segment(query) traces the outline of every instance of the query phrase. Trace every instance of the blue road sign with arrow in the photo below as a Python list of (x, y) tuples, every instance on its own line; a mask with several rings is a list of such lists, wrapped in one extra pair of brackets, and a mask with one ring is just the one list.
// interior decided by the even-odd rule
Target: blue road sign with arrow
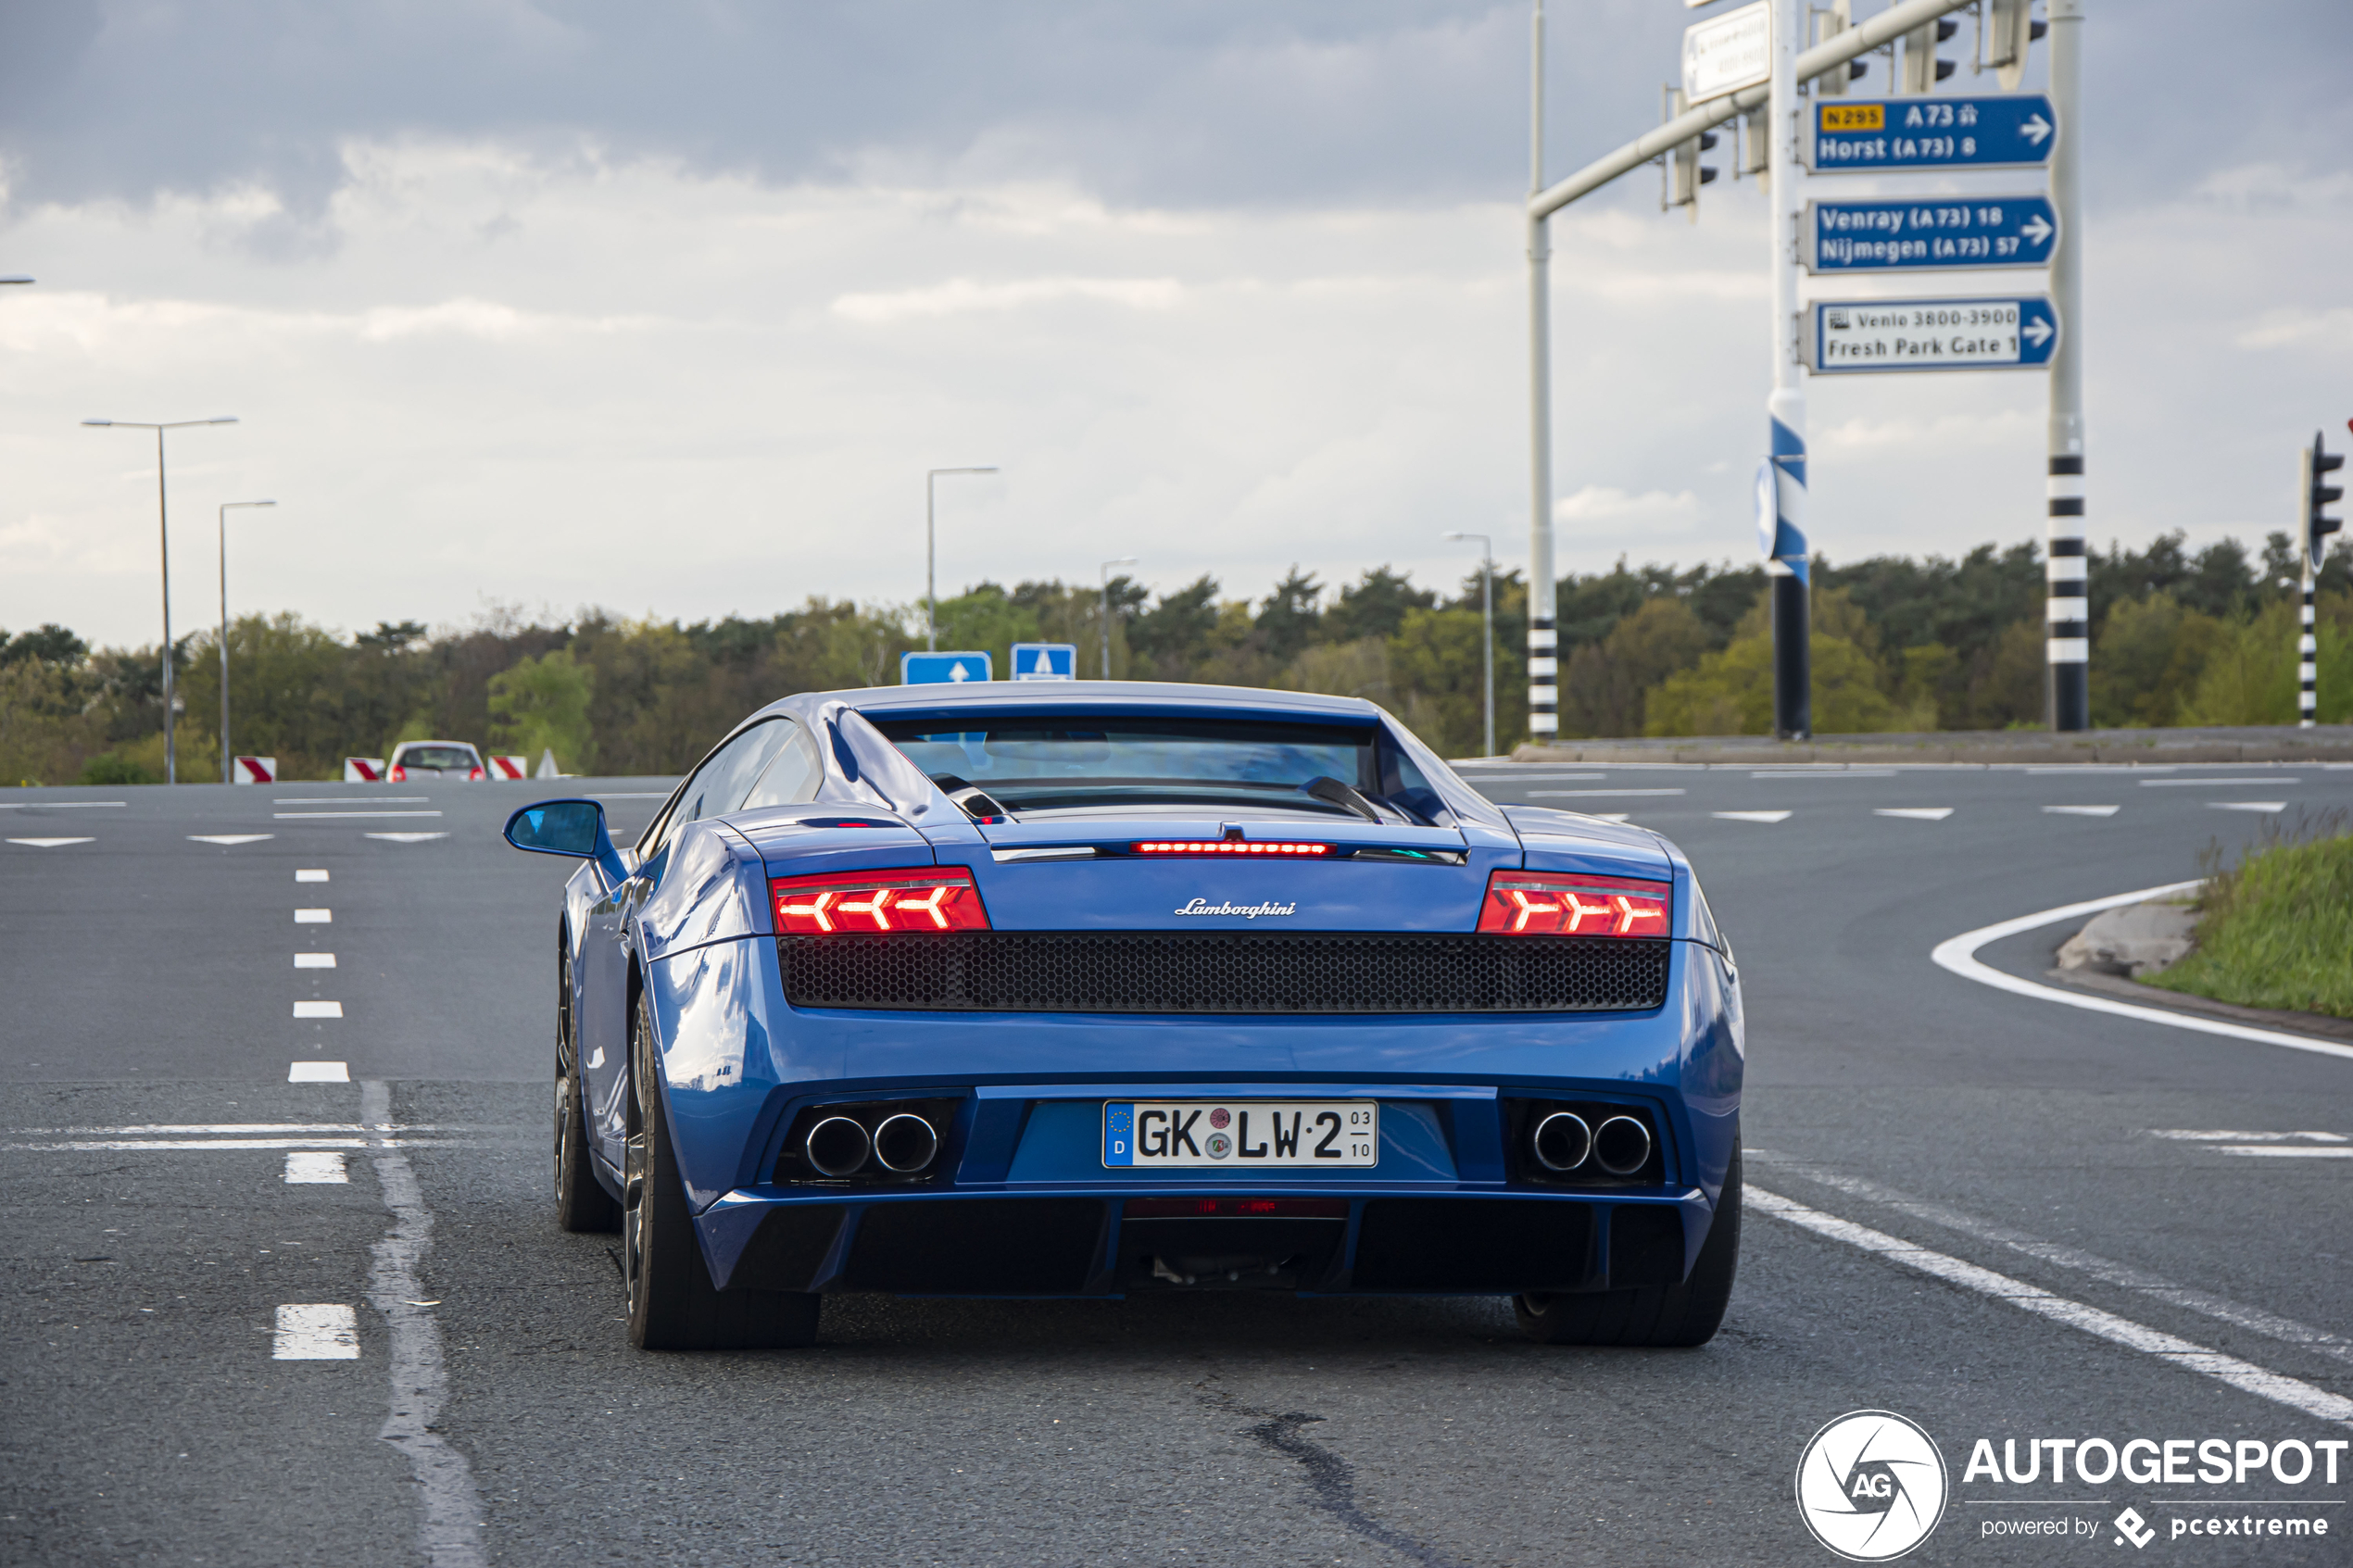
[(902, 684), (959, 684), (975, 681), (989, 681), (992, 677), (991, 655), (985, 651), (910, 651), (902, 654)]
[(2059, 133), (2057, 113), (2046, 94), (2023, 94), (1962, 97), (1926, 96), (1881, 100), (1823, 100), (1814, 106), (1810, 167), (1816, 172), (1869, 172), (2046, 166)]
[(2046, 367), (2059, 339), (2060, 323), (2047, 297), (2013, 295), (2000, 298), (1823, 301), (1811, 305), (1811, 330), (1805, 336), (1809, 370), (1825, 374), (1907, 370), (1990, 370)]
[(2047, 266), (2058, 237), (2057, 214), (2048, 198), (2033, 195), (1980, 198), (1943, 196), (1905, 200), (1810, 202), (1803, 261), (1811, 273)]
[(1018, 682), (1034, 681), (1070, 681), (1076, 679), (1076, 645), (1067, 644), (1017, 643), (1012, 646), (1012, 679)]

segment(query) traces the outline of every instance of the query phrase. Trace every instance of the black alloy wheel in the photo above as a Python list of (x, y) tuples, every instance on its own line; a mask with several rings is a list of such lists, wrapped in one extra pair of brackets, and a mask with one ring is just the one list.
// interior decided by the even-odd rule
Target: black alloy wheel
[(1742, 1156), (1737, 1138), (1721, 1195), (1698, 1258), (1685, 1282), (1672, 1286), (1555, 1295), (1522, 1294), (1515, 1298), (1515, 1312), (1522, 1331), (1537, 1342), (1556, 1345), (1689, 1348), (1705, 1344), (1718, 1331), (1728, 1304), (1737, 1269), (1742, 1197)]
[(713, 1288), (694, 1225), (663, 1112), (648, 1004), (641, 994), (633, 1009), (629, 1069), (630, 1111), (625, 1160), (622, 1250), (627, 1295), (629, 1339), (639, 1348), (677, 1350), (806, 1347), (815, 1340), (822, 1299), (817, 1294)]
[(577, 1071), (578, 1054), (565, 934), (559, 932), (558, 1034), (553, 1110), (553, 1173), (559, 1226), (572, 1233), (610, 1233), (620, 1227), (620, 1206), (597, 1178), (588, 1156), (583, 1090)]

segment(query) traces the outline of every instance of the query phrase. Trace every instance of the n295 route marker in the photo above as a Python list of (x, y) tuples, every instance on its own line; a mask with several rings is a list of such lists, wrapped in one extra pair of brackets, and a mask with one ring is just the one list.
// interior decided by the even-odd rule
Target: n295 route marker
[(2050, 300), (2040, 296), (1999, 298), (1815, 302), (1805, 344), (1809, 370), (1820, 374), (1914, 370), (2034, 369), (2046, 367), (2059, 340), (2060, 325)]
[(1900, 200), (1810, 202), (1804, 228), (1803, 263), (1812, 274), (2047, 266), (2058, 237), (2057, 215), (2050, 200), (2038, 194), (1983, 198), (1944, 196)]
[(1812, 106), (1809, 167), (1816, 173), (1905, 171), (2043, 167), (2049, 163), (2060, 132), (2055, 108), (2046, 94), (1819, 101)]

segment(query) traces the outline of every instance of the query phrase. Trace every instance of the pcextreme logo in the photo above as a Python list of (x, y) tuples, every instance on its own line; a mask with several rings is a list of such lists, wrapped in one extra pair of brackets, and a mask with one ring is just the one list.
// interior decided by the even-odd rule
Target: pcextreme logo
[(1818, 1430), (1802, 1453), (1795, 1478), (1796, 1499), (1806, 1525), (1824, 1547), (1849, 1562), (1888, 1562), (1910, 1551), (1935, 1531), (1948, 1497), (1948, 1476), (1941, 1452), (1925, 1430), (1906, 1418), (1890, 1411), (1866, 1410), (1844, 1414)]

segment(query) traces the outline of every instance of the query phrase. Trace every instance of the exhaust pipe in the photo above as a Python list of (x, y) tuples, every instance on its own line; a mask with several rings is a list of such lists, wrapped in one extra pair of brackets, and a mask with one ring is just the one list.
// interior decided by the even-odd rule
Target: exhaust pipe
[(1556, 1111), (1541, 1120), (1532, 1135), (1532, 1148), (1538, 1160), (1548, 1170), (1560, 1173), (1573, 1171), (1583, 1164), (1593, 1148), (1593, 1134), (1585, 1120), (1571, 1111)]
[(939, 1141), (937, 1132), (925, 1118), (903, 1111), (890, 1116), (879, 1124), (873, 1136), (875, 1157), (886, 1169), (900, 1174), (912, 1174), (926, 1169), (937, 1155)]
[(1630, 1175), (1641, 1170), (1649, 1159), (1652, 1143), (1650, 1133), (1643, 1122), (1629, 1116), (1619, 1115), (1604, 1120), (1593, 1134), (1593, 1157), (1604, 1172), (1617, 1176)]
[(846, 1116), (830, 1116), (817, 1123), (806, 1135), (804, 1154), (808, 1164), (820, 1174), (828, 1177), (846, 1177), (855, 1173), (865, 1163), (871, 1144), (864, 1126)]

